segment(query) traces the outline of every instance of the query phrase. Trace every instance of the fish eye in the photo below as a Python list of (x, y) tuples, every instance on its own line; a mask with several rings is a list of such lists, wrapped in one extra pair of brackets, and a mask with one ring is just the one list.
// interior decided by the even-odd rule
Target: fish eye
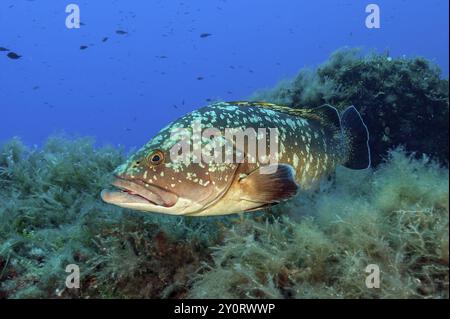
[(149, 164), (153, 165), (157, 165), (161, 164), (164, 160), (164, 155), (161, 151), (157, 150), (158, 151), (155, 151), (148, 156), (148, 160)]

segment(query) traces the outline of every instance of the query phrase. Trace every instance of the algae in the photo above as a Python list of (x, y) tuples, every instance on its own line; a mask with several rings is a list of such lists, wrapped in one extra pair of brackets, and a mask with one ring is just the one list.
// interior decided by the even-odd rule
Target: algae
[(449, 90), (448, 79), (443, 78), (439, 67), (421, 57), (391, 57), (388, 52), (381, 54), (373, 52), (366, 54), (360, 49), (344, 48), (333, 53), (327, 61), (315, 68), (301, 70), (293, 80), (283, 80), (274, 88), (255, 92), (251, 99), (283, 104), (296, 108), (315, 107), (328, 103), (342, 110), (353, 104), (362, 115), (370, 133), (370, 144), (372, 152), (372, 164), (379, 165), (390, 149), (403, 145), (407, 151), (416, 153), (419, 157), (423, 154), (433, 157), (448, 166), (449, 150), (448, 146)]
[[(63, 137), (51, 137), (41, 149), (28, 149), (17, 138), (0, 146), (0, 297), (14, 298), (101, 297), (180, 297), (185, 293), (188, 277), (199, 265), (200, 261), (208, 258), (204, 251), (218, 239), (218, 228), (224, 227), (218, 219), (203, 220), (137, 213), (120, 209), (102, 202), (99, 196), (101, 189), (108, 184), (110, 174), (124, 159), (123, 152), (110, 147), (95, 148), (92, 139), (71, 140)], [(69, 263), (80, 266), (82, 280), (81, 289), (65, 290), (66, 267)]]
[[(102, 203), (98, 195), (113, 168), (124, 159), (121, 152), (109, 147), (97, 149), (89, 139), (71, 140), (58, 137), (50, 139), (42, 149), (27, 149), (17, 138), (2, 146), (0, 152), (0, 293), (5, 298), (329, 298), (448, 298), (448, 221), (449, 207), (448, 170), (426, 157), (419, 159), (401, 149), (390, 152), (387, 160), (374, 171), (358, 172), (340, 168), (334, 181), (323, 184), (321, 189), (301, 194), (294, 200), (260, 214), (246, 214), (242, 220), (238, 217), (208, 218), (187, 218), (132, 212)], [(65, 289), (65, 266), (71, 263), (80, 265), (82, 280), (81, 289)], [(365, 285), (365, 266), (376, 263), (381, 269), (381, 289), (368, 289)]]
[[(195, 298), (449, 298), (448, 257), (448, 209), (449, 205), (448, 170), (427, 159), (417, 160), (399, 149), (389, 153), (389, 159), (375, 171), (364, 174), (355, 180), (353, 172), (343, 169), (338, 173), (334, 184), (318, 192), (299, 195), (315, 198), (306, 206), (303, 198), (277, 208), (283, 213), (279, 217), (267, 216), (263, 222), (250, 218), (228, 230), (221, 245), (214, 248), (213, 259), (195, 278), (189, 296)], [(366, 266), (376, 264), (381, 272), (379, 289), (366, 287)]]

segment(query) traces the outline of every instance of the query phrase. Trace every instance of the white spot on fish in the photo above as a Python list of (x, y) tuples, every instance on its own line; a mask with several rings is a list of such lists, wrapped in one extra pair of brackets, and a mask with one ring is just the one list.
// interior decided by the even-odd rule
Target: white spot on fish
[(299, 159), (297, 155), (298, 154), (294, 154), (293, 157), (293, 162), (294, 168), (297, 168), (298, 167)]

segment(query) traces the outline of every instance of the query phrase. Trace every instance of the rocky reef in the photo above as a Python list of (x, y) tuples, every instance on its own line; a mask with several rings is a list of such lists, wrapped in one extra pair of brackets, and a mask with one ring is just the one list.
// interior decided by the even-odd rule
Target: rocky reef
[[(449, 225), (448, 122), (448, 80), (441, 79), (438, 69), (423, 59), (392, 59), (386, 55), (361, 56), (358, 51), (344, 50), (336, 53), (316, 70), (302, 71), (295, 80), (286, 82), (273, 89), (256, 93), (254, 98), (301, 107), (330, 103), (341, 109), (352, 103), (360, 109), (371, 131), (375, 168), (359, 172), (339, 168), (333, 181), (323, 184), (319, 190), (302, 193), (295, 199), (266, 211), (238, 216), (195, 218), (170, 216), (130, 211), (102, 203), (99, 191), (108, 183), (111, 171), (125, 159), (124, 151), (109, 147), (97, 148), (92, 140), (51, 137), (42, 148), (28, 148), (16, 138), (0, 146), (0, 298), (353, 298), (449, 298)], [(77, 264), (81, 272), (81, 286), (78, 290), (65, 288), (67, 264)], [(369, 289), (366, 285), (366, 266), (376, 264), (381, 271), (380, 288)]]
[(386, 54), (373, 53), (364, 55), (360, 49), (341, 49), (332, 54), (329, 60), (316, 68), (301, 70), (294, 80), (283, 80), (273, 89), (259, 91), (252, 96), (252, 100), (265, 101), (282, 104), (297, 108), (316, 107), (327, 103), (341, 110), (352, 104), (360, 111), (370, 132), (370, 144), (372, 152), (372, 162), (375, 166), (382, 162), (388, 151), (394, 147), (403, 145), (406, 151), (413, 152), (418, 156), (425, 154), (434, 158), (447, 165), (449, 156), (448, 141), (449, 130), (448, 126), (449, 110), (449, 80), (442, 78), (440, 69), (424, 58), (393, 58)]

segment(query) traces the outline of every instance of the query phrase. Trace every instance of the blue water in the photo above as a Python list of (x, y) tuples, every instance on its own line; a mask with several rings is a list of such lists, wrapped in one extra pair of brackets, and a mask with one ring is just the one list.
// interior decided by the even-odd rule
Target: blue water
[[(272, 87), (280, 80), (293, 77), (303, 67), (314, 66), (326, 60), (333, 51), (344, 46), (357, 46), (382, 52), (387, 50), (393, 56), (423, 56), (437, 63), (448, 77), (448, 0), (418, 1), (381, 0), (365, 1), (348, 0), (344, 1), (320, 0), (316, 1), (278, 0), (130, 1), (0, 0), (0, 47), (5, 47), (23, 56), (18, 60), (9, 59), (4, 52), (0, 52), (0, 142), (18, 135), (28, 144), (40, 144), (51, 134), (64, 132), (76, 136), (93, 136), (101, 144), (124, 145), (128, 147), (139, 146), (148, 140), (161, 128), (184, 113), (209, 103), (207, 99), (237, 100), (246, 98), (258, 89)], [(365, 6), (371, 2), (378, 4), (381, 10), (381, 29), (368, 29), (365, 25)], [(65, 7), (71, 3), (79, 4), (83, 25), (80, 29), (67, 29)], [(117, 34), (116, 29), (128, 32), (124, 35)], [(211, 33), (210, 37), (201, 37), (201, 33)], [(82, 45), (89, 47), (80, 51)]]

